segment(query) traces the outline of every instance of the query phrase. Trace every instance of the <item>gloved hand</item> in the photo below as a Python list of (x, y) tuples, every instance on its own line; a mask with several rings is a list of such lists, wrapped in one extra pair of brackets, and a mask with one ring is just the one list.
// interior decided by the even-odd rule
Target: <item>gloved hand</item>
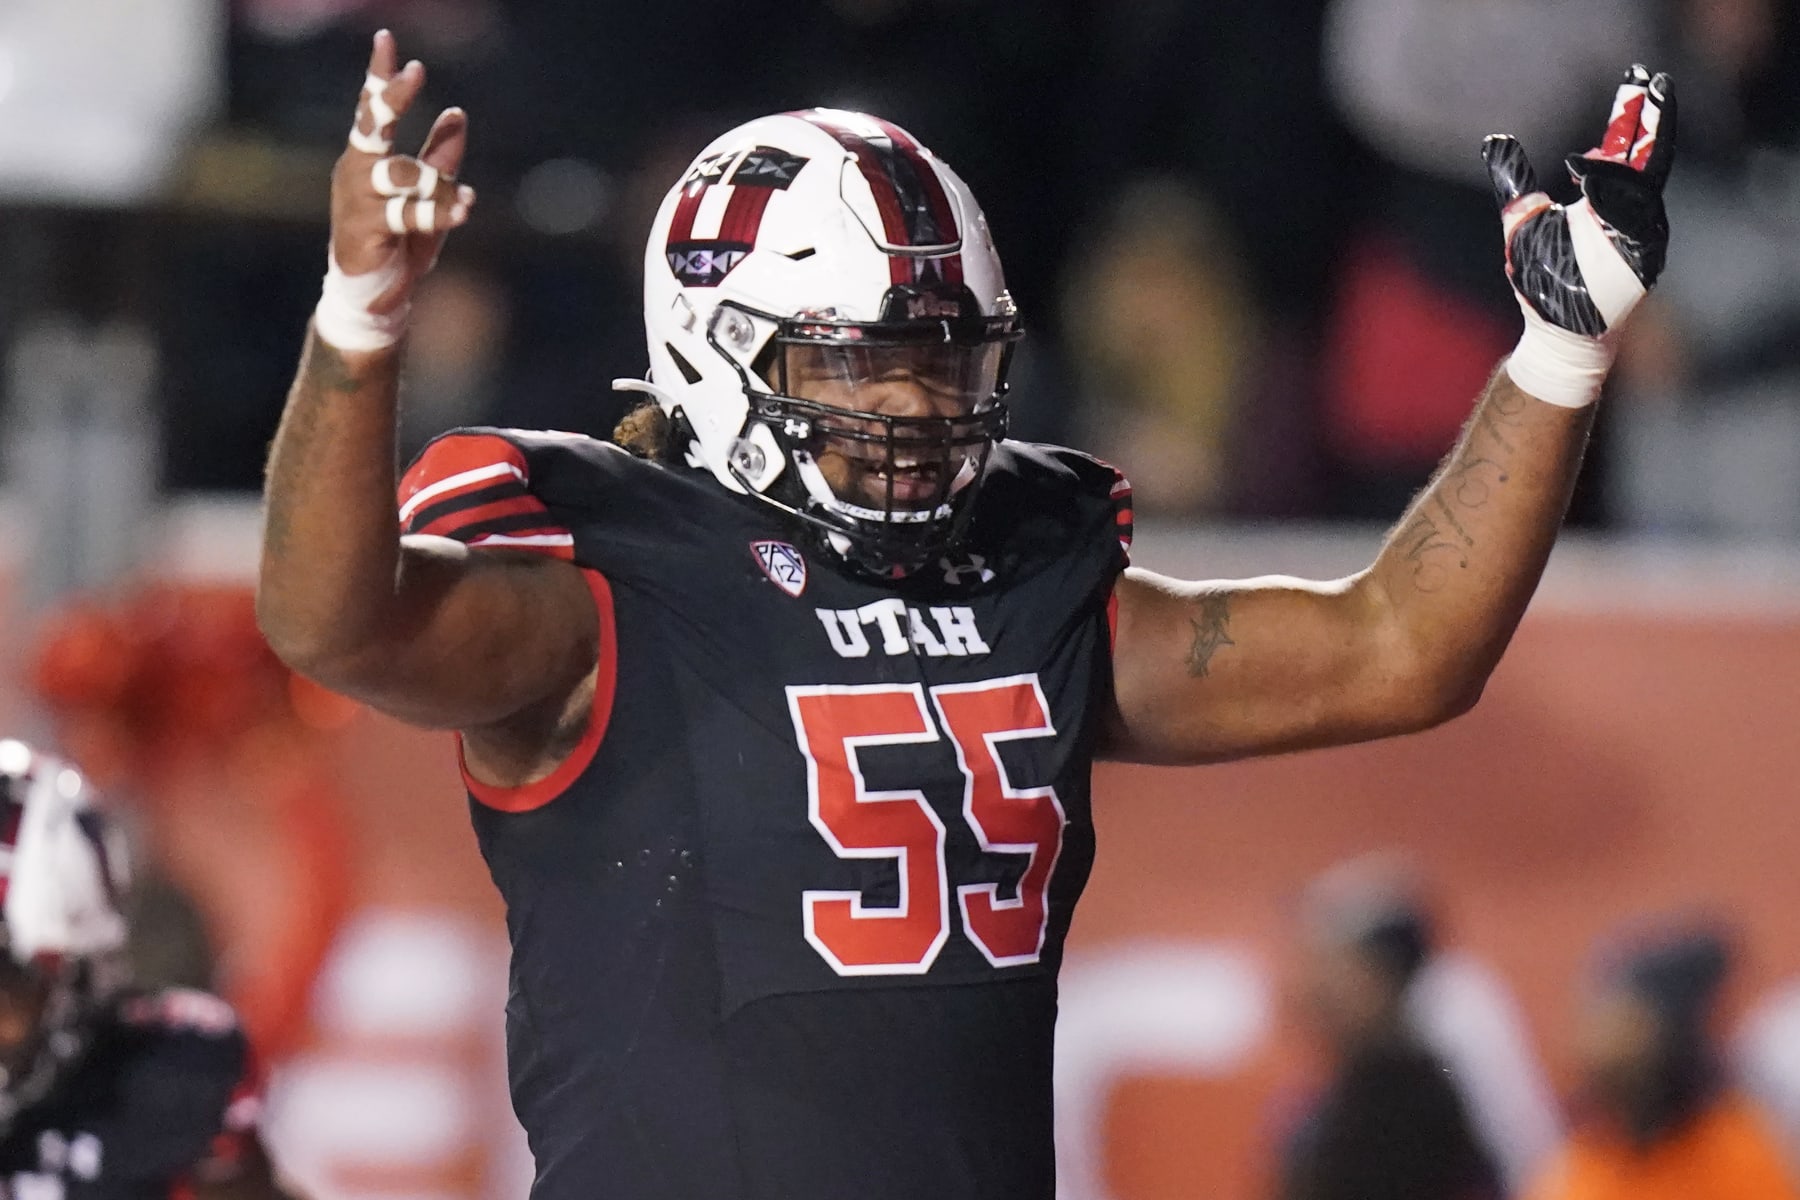
[(1663, 268), (1669, 233), (1661, 195), (1674, 158), (1676, 111), (1671, 79), (1634, 64), (1618, 90), (1605, 134), (1596, 148), (1565, 159), (1583, 198), (1570, 206), (1554, 205), (1540, 187), (1522, 145), (1510, 135), (1490, 135), (1482, 149), (1502, 215), (1507, 273), (1525, 317), (1525, 333), (1506, 365), (1509, 376), (1527, 393), (1554, 404), (1580, 408), (1596, 399), (1615, 352), (1616, 331), (1652, 286)]

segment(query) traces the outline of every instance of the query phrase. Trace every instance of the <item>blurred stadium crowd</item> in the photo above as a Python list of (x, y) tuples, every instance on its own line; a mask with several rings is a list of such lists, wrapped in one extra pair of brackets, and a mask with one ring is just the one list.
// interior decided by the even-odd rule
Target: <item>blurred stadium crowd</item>
[[(607, 381), (642, 371), (638, 285), (643, 234), (660, 192), (713, 131), (760, 112), (817, 104), (876, 110), (919, 132), (983, 197), (1032, 333), (1016, 385), (1018, 434), (1073, 444), (1130, 464), (1142, 512), (1390, 518), (1448, 446), (1485, 374), (1516, 336), (1478, 139), (1504, 126), (1545, 159), (1576, 146), (1622, 61), (1667, 62), (1679, 82), (1687, 134), (1670, 198), (1676, 256), (1653, 317), (1635, 327), (1575, 519), (1625, 530), (1788, 537), (1800, 531), (1800, 301), (1787, 284), (1800, 253), (1800, 36), (1793, 7), (1770, 0), (1277, 0), (1252, 6), (1077, 0), (691, 0), (663, 5), (427, 0), (90, 0), (13, 7), (2, 20), (0, 196), (8, 206), (0, 303), (14, 367), (31, 358), (21, 332), (51, 317), (136, 332), (168, 488), (254, 489), (319, 271), (325, 186), (370, 27), (388, 23), (433, 70), (425, 110), (461, 103), (475, 122), (466, 176), (482, 190), (482, 214), (418, 303), (406, 444), (470, 421), (606, 432), (620, 409)], [(14, 374), (12, 415), (45, 383)]]
[[(1136, 0), (638, 0), (41, 0), (0, 8), (0, 477), (33, 508), (41, 546), (22, 585), (30, 600), (105, 583), (153, 496), (254, 492), (323, 268), (326, 190), (373, 28), (387, 25), (432, 71), (423, 111), (460, 103), (474, 123), (467, 177), (483, 198), (414, 304), (403, 454), (446, 428), (479, 422), (606, 434), (624, 406), (609, 380), (642, 371), (642, 240), (660, 195), (708, 136), (756, 113), (819, 104), (881, 112), (914, 131), (963, 174), (985, 205), (1031, 332), (1015, 375), (1014, 433), (1085, 448), (1128, 467), (1146, 517), (1392, 519), (1442, 455), (1518, 326), (1478, 147), (1482, 134), (1510, 129), (1544, 162), (1579, 145), (1625, 62), (1666, 65), (1682, 96), (1682, 158), (1669, 189), (1672, 267), (1624, 347), (1573, 519), (1604, 530), (1709, 539), (1800, 540), (1800, 158), (1800, 9), (1779, 0)], [(1580, 1031), (1548, 1080), (1494, 975), (1443, 970), (1429, 905), (1388, 881), (1370, 892), (1327, 881), (1291, 930), (1299, 992), (1319, 1036), (1320, 1090), (1280, 1121), (1259, 1106), (1257, 1135), (1279, 1162), (1211, 1195), (1325, 1200), (1359, 1169), (1402, 1175), (1387, 1154), (1439, 1171), (1445, 1145), (1388, 1142), (1359, 1128), (1399, 1104), (1414, 1130), (1462, 1119), (1480, 1166), (1401, 1196), (1786, 1198), (1793, 1190), (1709, 1169), (1709, 1145), (1667, 1152), (1669, 1176), (1608, 1175), (1608, 1136), (1663, 1147), (1703, 1117), (1734, 1148), (1800, 1163), (1800, 997), (1778, 991), (1732, 1041), (1717, 1028), (1734, 936), (1709, 925), (1610, 938), (1587, 969)], [(323, 746), (352, 720), (334, 701), (290, 680), (256, 639), (240, 593), (152, 593), (121, 610), (74, 608), (48, 628), (34, 668), (9, 646), (0, 669), (28, 675), (69, 751), (146, 811), (161, 843), (227, 859), (234, 838), (283, 845), (296, 890), (268, 930), (212, 929), (215, 940), (263, 948), (234, 964), (251, 1029), (279, 1051), (305, 1040), (304, 989), (344, 911), (344, 801)], [(145, 896), (147, 978), (206, 982), (208, 937), (182, 889), (159, 881)], [(1087, 1179), (1072, 1135), (1069, 1200), (1169, 1195), (1115, 1167)], [(199, 905), (217, 913), (259, 868), (245, 864)], [(1582, 1100), (1566, 1150), (1552, 1081)], [(1448, 1063), (1462, 1090), (1446, 1110), (1433, 1073)], [(1763, 960), (1759, 986), (1793, 971)]]

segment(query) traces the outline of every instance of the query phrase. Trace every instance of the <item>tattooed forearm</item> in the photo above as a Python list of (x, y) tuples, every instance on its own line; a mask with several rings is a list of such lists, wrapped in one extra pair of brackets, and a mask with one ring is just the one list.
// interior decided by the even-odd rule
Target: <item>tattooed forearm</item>
[(1195, 633), (1186, 661), (1190, 676), (1205, 677), (1208, 673), (1214, 656), (1223, 647), (1236, 645), (1227, 633), (1230, 618), (1229, 599), (1223, 593), (1207, 593), (1197, 600), (1198, 614), (1189, 618)]
[(258, 597), (259, 622), (272, 643), (298, 654), (340, 641), (377, 622), (393, 594), (399, 553), (399, 537), (394, 505), (394, 431), (398, 362), (395, 354), (348, 356), (310, 334), (270, 452), (265, 482), (265, 513)]
[(1509, 473), (1501, 462), (1475, 452), (1473, 447), (1465, 445), (1444, 476), (1443, 486), (1431, 494), (1440, 498), (1446, 489), (1463, 508), (1472, 509), (1481, 507), (1493, 497), (1497, 488), (1509, 482)]
[(340, 394), (356, 394), (363, 387), (363, 380), (352, 370), (339, 350), (315, 336), (311, 340), (301, 384), (303, 388), (309, 386)]
[(1450, 528), (1466, 547), (1474, 547), (1474, 539), (1457, 515), (1453, 507), (1442, 496), (1434, 494), (1431, 498), (1434, 505)]
[(363, 387), (363, 379), (351, 369), (341, 352), (314, 336), (309, 337), (266, 467), (265, 547), (277, 555), (289, 549), (295, 506), (304, 502), (304, 485), (333, 435), (333, 397), (354, 395)]
[[(1445, 533), (1443, 526), (1428, 513), (1422, 510), (1415, 513), (1411, 521), (1399, 534), (1398, 541), (1406, 562), (1410, 564), (1413, 583), (1420, 592), (1433, 592), (1442, 588), (1449, 578), (1447, 560), (1452, 558), (1459, 569), (1469, 565), (1466, 550), (1473, 547), (1474, 542), (1467, 532), (1453, 525), (1452, 529), (1461, 536), (1454, 537)], [(1448, 516), (1449, 511), (1439, 496), (1434, 498)]]
[(1520, 442), (1526, 430), (1528, 397), (1514, 389), (1494, 386), (1477, 407), (1452, 454), (1397, 529), (1393, 541), (1415, 591), (1429, 593), (1443, 589), (1455, 571), (1467, 569), (1478, 550), (1488, 519), (1485, 509), (1496, 502), (1515, 475), (1511, 464), (1520, 451)]
[(1592, 414), (1542, 404), (1519, 389), (1502, 370), (1496, 374), (1446, 464), (1392, 532), (1368, 577), (1430, 690), (1452, 697), (1464, 696), (1491, 670), (1521, 616), (1542, 571), (1566, 506)]

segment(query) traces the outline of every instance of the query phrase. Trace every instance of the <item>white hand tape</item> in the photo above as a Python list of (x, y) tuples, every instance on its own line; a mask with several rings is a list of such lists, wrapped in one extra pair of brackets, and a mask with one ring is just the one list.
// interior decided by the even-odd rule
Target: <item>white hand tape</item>
[(372, 132), (364, 135), (355, 119), (349, 137), (349, 144), (360, 152), (383, 155), (391, 152), (393, 127), (397, 119), (397, 112), (386, 102), (384, 94), (389, 82), (370, 73), (366, 76), (363, 91), (373, 122)]
[(1545, 402), (1567, 408), (1583, 408), (1597, 401), (1615, 355), (1609, 344), (1552, 326), (1521, 300), (1526, 319), (1524, 334), (1506, 363), (1507, 374), (1525, 393)]
[(1646, 294), (1645, 287), (1612, 243), (1603, 224), (1585, 197), (1565, 210), (1577, 263), (1591, 300), (1604, 319), (1609, 331), (1616, 328)]
[(396, 160), (392, 157), (383, 157), (375, 162), (371, 169), (371, 186), (378, 195), (389, 197), (406, 195), (410, 190), (394, 183), (392, 179), (391, 170), (392, 165)]
[(405, 253), (397, 248), (386, 264), (374, 271), (353, 275), (344, 273), (333, 255), (328, 255), (328, 270), (324, 278), (321, 296), (313, 317), (314, 330), (321, 340), (341, 351), (364, 352), (386, 349), (399, 341), (406, 326), (410, 306), (404, 303), (387, 313), (374, 313), (370, 307), (399, 280), (405, 268)]

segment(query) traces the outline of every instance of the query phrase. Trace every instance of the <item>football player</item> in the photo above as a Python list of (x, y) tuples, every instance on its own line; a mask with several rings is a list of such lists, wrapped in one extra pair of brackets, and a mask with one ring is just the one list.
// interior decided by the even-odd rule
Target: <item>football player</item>
[(1617, 330), (1662, 267), (1673, 110), (1668, 79), (1633, 69), (1595, 150), (1569, 160), (1585, 196), (1565, 209), (1541, 192), (1516, 141), (1487, 143), (1525, 336), (1485, 393), (1459, 446), (1363, 572), (1335, 581), (1178, 582), (1129, 565), (1131, 488), (1114, 468), (1069, 450), (1006, 439), (1006, 369), (1023, 327), (979, 206), (959, 177), (902, 128), (866, 114), (813, 109), (754, 120), (707, 145), (662, 203), (645, 252), (649, 378), (623, 382), (652, 403), (623, 433), (636, 452), (574, 435), (467, 429), (440, 438), (396, 481), (393, 432), (408, 295), (476, 201), (457, 177), (469, 130), (460, 109), (439, 114), (417, 156), (394, 152), (392, 131), (425, 77), (378, 34), (349, 142), (333, 173), (328, 274), (270, 462), (258, 613), (273, 647), (297, 670), (413, 724), (455, 730), (478, 840), (507, 907), (513, 954), (508, 1012), (513, 1098), (537, 1159), (536, 1200), (842, 1200), (1052, 1197), (1051, 1048), (1061, 947), (1094, 853), (1088, 774), (1095, 758), (1197, 764), (1403, 733), (1448, 720), (1473, 704), (1530, 598), (1565, 508)]
[(127, 880), (125, 858), (117, 830), (91, 802), (88, 786), (74, 767), (11, 739), (0, 741), (0, 923), (6, 951), (0, 954), (0, 1197), (27, 1200), (278, 1200), (288, 1195), (276, 1183), (255, 1127), (259, 1100), (245, 1038), (228, 1003), (208, 994), (186, 990), (147, 991), (129, 986), (124, 967), (126, 925), (118, 904)]

